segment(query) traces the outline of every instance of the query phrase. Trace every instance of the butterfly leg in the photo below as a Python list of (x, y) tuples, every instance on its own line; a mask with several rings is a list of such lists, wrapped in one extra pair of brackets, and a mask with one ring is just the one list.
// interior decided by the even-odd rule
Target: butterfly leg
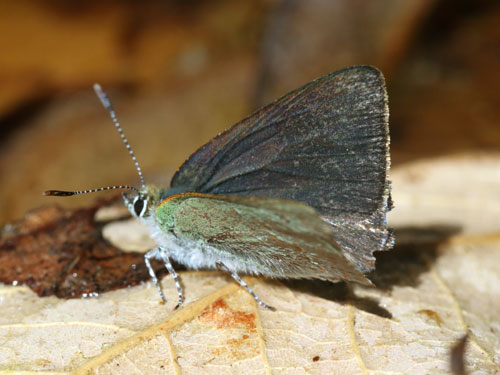
[(230, 271), (223, 263), (217, 261), (216, 265), (219, 270), (229, 273), (235, 281), (249, 292), (257, 303), (261, 306), (272, 311), (276, 311), (276, 308), (267, 304), (260, 299), (244, 280), (240, 278), (238, 274), (235, 272)]
[(150, 259), (155, 259), (158, 257), (160, 250), (161, 249), (157, 248), (146, 253), (144, 257), (144, 260), (150, 276), (152, 279), (158, 291), (163, 302), (164, 303), (168, 302), (167, 301), (165, 297), (162, 289), (155, 272), (152, 266), (151, 267)]
[(182, 287), (180, 283), (179, 278), (176, 272), (171, 263), (169, 258), (165, 252), (160, 248), (159, 247), (159, 252), (164, 264), (167, 269), (169, 273), (173, 278), (177, 289), (178, 295), (178, 303), (174, 309), (176, 309), (180, 307), (184, 301), (184, 297)]
[(175, 309), (181, 306), (184, 300), (182, 288), (180, 284), (178, 276), (165, 252), (161, 247), (145, 253), (145, 261), (148, 271), (156, 286), (162, 300), (165, 304), (167, 302), (160, 284), (155, 272), (150, 263), (150, 259), (162, 259), (169, 273), (173, 278), (177, 289), (178, 295), (178, 303)]

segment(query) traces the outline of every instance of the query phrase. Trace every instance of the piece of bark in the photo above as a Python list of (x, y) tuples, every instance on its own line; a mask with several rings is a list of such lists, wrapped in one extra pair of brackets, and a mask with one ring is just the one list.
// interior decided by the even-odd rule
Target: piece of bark
[[(7, 284), (28, 286), (40, 296), (54, 295), (63, 298), (71, 298), (92, 295), (123, 287), (135, 285), (150, 278), (143, 260), (143, 253), (125, 253), (112, 245), (102, 237), (100, 224), (95, 221), (95, 215), (98, 209), (108, 202), (102, 201), (89, 208), (74, 210), (64, 210), (55, 206), (50, 206), (28, 213), (24, 221), (4, 227), (0, 240), (0, 282)], [(164, 268), (155, 263), (156, 268)]]

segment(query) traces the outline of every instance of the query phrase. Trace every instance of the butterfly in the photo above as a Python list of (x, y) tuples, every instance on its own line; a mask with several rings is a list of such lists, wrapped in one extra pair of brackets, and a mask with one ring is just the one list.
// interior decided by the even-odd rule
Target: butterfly
[(48, 190), (45, 195), (66, 196), (112, 189), (129, 189), (131, 194), (123, 194), (124, 202), (132, 214), (148, 226), (158, 247), (145, 254), (145, 262), (162, 299), (166, 300), (157, 277), (150, 263), (151, 259), (161, 260), (174, 279), (178, 292), (178, 308), (183, 302), (185, 296), (171, 260), (193, 269), (219, 269), (228, 273), (251, 294), (257, 303), (265, 308), (274, 309), (259, 298), (239, 275), (250, 274), (273, 278), (318, 279), (333, 281), (345, 280), (370, 285), (370, 280), (364, 275), (375, 266), (374, 251), (385, 250), (393, 246), (394, 239), (386, 221), (387, 212), (391, 209), (390, 186), (387, 176), (390, 165), (388, 115), (388, 100), (383, 74), (372, 66), (353, 66), (321, 77), (289, 93), (245, 118), (198, 149), (175, 173), (168, 188), (145, 184), (141, 169), (117, 119), (110, 101), (98, 84), (93, 87), (112, 118), (136, 166), (141, 183), (141, 188), (123, 185), (78, 191)]

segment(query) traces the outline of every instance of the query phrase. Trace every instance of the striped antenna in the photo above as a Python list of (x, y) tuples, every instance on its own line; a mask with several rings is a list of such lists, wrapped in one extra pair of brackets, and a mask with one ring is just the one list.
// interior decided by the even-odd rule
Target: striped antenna
[[(96, 94), (100, 100), (102, 104), (108, 112), (111, 118), (114, 123), (115, 127), (120, 135), (136, 167), (143, 190), (145, 187), (145, 183), (141, 168), (140, 167), (135, 155), (118, 121), (114, 110), (108, 97), (100, 85), (96, 83), (93, 87)], [(132, 190), (137, 190), (136, 188)]]
[(43, 195), (48, 196), (69, 196), (98, 192), (107, 190), (120, 189), (125, 189), (132, 190), (140, 194), (140, 191), (136, 188), (131, 186), (123, 185), (115, 185), (117, 186), (113, 186), (97, 188), (87, 190), (75, 191), (50, 190), (43, 192)]
[[(111, 104), (109, 99), (99, 84), (94, 84), (94, 90), (96, 94), (105, 108), (109, 113), (131, 157), (135, 164), (141, 183), (143, 191), (145, 188), (145, 184), (142, 172), (134, 153), (116, 117), (115, 112)], [(114, 186), (103, 187), (85, 190), (75, 191), (49, 190), (43, 192), (43, 195), (48, 196), (70, 196), (91, 193), (116, 189), (126, 189), (134, 191), (141, 196), (141, 191), (133, 186), (123, 185), (116, 185)]]

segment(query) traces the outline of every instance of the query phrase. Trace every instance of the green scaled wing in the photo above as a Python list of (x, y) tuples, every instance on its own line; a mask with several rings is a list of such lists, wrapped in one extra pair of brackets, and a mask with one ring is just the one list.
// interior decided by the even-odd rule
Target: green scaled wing
[(236, 196), (225, 196), (194, 193), (186, 193), (168, 197), (157, 206), (156, 215), (158, 221), (164, 230), (173, 231), (178, 238), (191, 240), (199, 244), (209, 245), (204, 255), (223, 263), (234, 271), (259, 274), (283, 278), (316, 278), (334, 281), (345, 279), (365, 284), (371, 284), (342, 253), (338, 244), (334, 241), (330, 227), (312, 207), (299, 202), (279, 199)]

